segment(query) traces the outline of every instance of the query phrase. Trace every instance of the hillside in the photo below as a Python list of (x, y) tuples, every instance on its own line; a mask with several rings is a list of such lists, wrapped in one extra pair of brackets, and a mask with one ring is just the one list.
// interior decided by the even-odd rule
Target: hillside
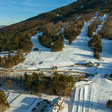
[[(59, 8), (50, 12), (41, 14), (37, 16), (31, 18), (16, 24), (11, 25), (4, 28), (0, 29), (0, 51), (12, 50), (16, 50), (21, 49), (25, 51), (23, 52), (28, 52), (30, 51), (32, 47), (31, 36), (32, 36), (36, 33), (38, 29), (42, 29), (43, 27), (47, 27), (47, 29), (51, 29), (52, 27), (56, 28), (60, 22), (61, 26), (64, 22), (76, 20), (79, 15), (81, 16), (81, 20), (86, 21), (92, 17), (96, 12), (96, 11), (100, 13), (99, 14), (105, 13), (106, 12), (111, 13), (112, 5), (112, 1), (110, 0), (90, 0), (78, 0), (78, 1), (64, 7)], [(56, 29), (59, 30), (59, 28)], [(52, 32), (54, 32), (53, 30)]]
[(6, 25), (0, 25), (0, 28), (2, 28), (6, 27)]
[[(50, 12), (41, 14), (37, 16), (33, 17), (19, 23), (8, 26), (0, 29), (0, 89), (6, 91), (7, 96), (7, 100), (11, 107), (5, 112), (41, 112), (39, 111), (47, 112), (51, 112), (51, 108), (58, 105), (53, 104), (53, 103), (57, 97), (62, 96), (64, 99), (64, 106), (60, 112), (111, 112), (111, 107), (106, 106), (108, 101), (112, 100), (112, 0), (78, 0), (78, 1), (63, 7), (57, 9)], [(59, 112), (56, 108), (53, 112)]]
[[(102, 48), (101, 59), (102, 60), (97, 60), (97, 59), (93, 57), (93, 51), (88, 46), (88, 41), (92, 38), (89, 38), (88, 33), (88, 28), (91, 23), (92, 22), (98, 18), (96, 14), (89, 22), (85, 22), (80, 34), (79, 35), (76, 40), (73, 41), (71, 45), (70, 46), (68, 40), (64, 39), (64, 47), (62, 51), (60, 52), (50, 52), (50, 48), (47, 48), (41, 45), (39, 42), (38, 36), (43, 34), (39, 32), (31, 38), (31, 39), (33, 43), (32, 52), (28, 53), (25, 57), (25, 61), (14, 67), (14, 68), (17, 73), (20, 69), (21, 72), (22, 70), (21, 75), (24, 70), (29, 70), (29, 74), (32, 70), (33, 73), (36, 69), (41, 70), (36, 72), (47, 70), (45, 71), (49, 70), (45, 73), (48, 75), (46, 76), (51, 75), (51, 71), (53, 72), (52, 68), (53, 66), (57, 66), (57, 72), (60, 71), (65, 75), (65, 74), (75, 76), (82, 75), (80, 76), (86, 75), (84, 73), (92, 74), (94, 75), (90, 76), (84, 80), (80, 81), (80, 80), (76, 82), (73, 92), (71, 97), (64, 97), (65, 99), (65, 104), (64, 109), (60, 112), (111, 112), (109, 111), (111, 110), (106, 107), (107, 100), (112, 99), (112, 86), (111, 88), (112, 83), (111, 79), (104, 78), (105, 74), (110, 75), (108, 74), (112, 74), (111, 65), (112, 67), (112, 62), (111, 58), (112, 56), (111, 49), (112, 51), (111, 43), (112, 45), (112, 40), (102, 39), (101, 40), (103, 44)], [(9, 102), (12, 101), (10, 104), (11, 106), (9, 110), (9, 112), (17, 112), (23, 110), (27, 112), (32, 112), (28, 109), (34, 108), (36, 104), (39, 100), (38, 97), (32, 105), (29, 101), (33, 102), (35, 98), (33, 96), (25, 95), (20, 94), (20, 95), (13, 93), (9, 93), (8, 100)], [(101, 30), (101, 28), (103, 24), (107, 19), (108, 15), (104, 14), (100, 19), (104, 21), (103, 22), (99, 24), (95, 33), (99, 30)], [(57, 96), (42, 94), (40, 98), (42, 98), (42, 100), (46, 99), (50, 100)], [(89, 63), (94, 63), (93, 66), (86, 66), (83, 64)], [(84, 72), (82, 73), (80, 74), (76, 73), (72, 73), (76, 71)], [(34, 48), (39, 48), (39, 50), (34, 52)], [(95, 65), (95, 63), (99, 63), (99, 66)], [(16, 101), (17, 103), (19, 105), (16, 105)], [(16, 99), (15, 95), (17, 95)], [(24, 103), (26, 104), (24, 107)]]

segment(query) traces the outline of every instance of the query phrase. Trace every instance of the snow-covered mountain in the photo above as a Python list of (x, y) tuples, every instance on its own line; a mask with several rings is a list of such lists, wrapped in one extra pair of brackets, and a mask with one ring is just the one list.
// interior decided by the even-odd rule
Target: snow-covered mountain
[[(93, 57), (93, 52), (88, 46), (88, 42), (90, 39), (87, 34), (88, 28), (88, 27), (91, 23), (93, 21), (98, 18), (95, 15), (90, 21), (86, 22), (85, 23), (79, 35), (76, 40), (75, 39), (71, 45), (68, 44), (68, 40), (65, 39), (64, 45), (64, 49), (62, 51), (58, 52), (51, 52), (50, 49), (44, 47), (40, 44), (38, 39), (38, 35), (42, 35), (42, 33), (38, 32), (37, 33), (37, 34), (32, 37), (33, 46), (32, 48), (32, 52), (25, 56), (26, 60), (24, 62), (13, 68), (15, 69), (19, 69), (20, 67), (24, 69), (30, 70), (34, 70), (38, 69), (43, 70), (50, 70), (52, 66), (57, 66), (59, 71), (60, 70), (67, 71), (67, 70), (76, 71), (81, 71), (85, 72), (89, 74), (97, 74), (93, 77), (89, 77), (87, 81), (81, 81), (77, 82), (74, 89), (71, 97), (69, 98), (65, 98), (65, 105), (62, 111), (60, 112), (110, 112), (110, 111), (106, 106), (107, 101), (112, 98), (112, 94), (111, 90), (112, 90), (111, 84), (112, 86), (112, 81), (105, 78), (104, 77), (105, 74), (110, 74), (112, 73), (111, 66), (112, 68), (112, 63), (111, 58), (112, 60), (112, 56), (111, 49), (112, 51), (111, 43), (112, 45), (112, 40), (108, 40), (104, 39), (101, 40), (103, 45), (103, 47), (101, 55), (101, 60), (98, 60)], [(103, 24), (106, 20), (108, 16), (107, 13), (100, 18), (103, 20), (99, 25), (95, 32), (96, 34), (99, 29), (100, 31)], [(100, 66), (87, 67), (82, 65), (77, 65), (77, 63), (81, 64), (89, 62), (96, 63), (100, 63)], [(16, 110), (20, 111), (22, 109), (21, 106), (19, 108), (13, 104), (10, 110), (14, 110), (9, 112), (11, 112), (15, 111), (16, 112), (14, 107), (18, 108)], [(53, 98), (54, 98), (54, 96), (50, 96), (50, 97), (47, 95), (43, 97), (43, 95), (40, 97), (48, 99)], [(34, 52), (33, 48), (38, 48), (39, 50)], [(21, 105), (21, 100), (19, 101), (17, 99), (13, 101), (15, 102), (17, 100)], [(26, 112), (30, 112), (26, 108)]]
[[(16, 50), (21, 49), (25, 52), (24, 57), (25, 55), (25, 60), (21, 63), (13, 67), (14, 71), (22, 73), (27, 70), (27, 71), (32, 72), (36, 70), (40, 72), (47, 71), (48, 75), (52, 71), (52, 67), (57, 67), (57, 72), (61, 71), (66, 74), (75, 76), (78, 74), (73, 72), (81, 72), (80, 76), (81, 75), (90, 74), (91, 76), (82, 81), (77, 81), (73, 90), (72, 96), (69, 98), (65, 98), (65, 106), (61, 112), (110, 112), (111, 110), (106, 107), (106, 103), (110, 98), (112, 101), (112, 79), (103, 76), (112, 74), (112, 35), (111, 31), (112, 27), (112, 0), (78, 0), (78, 1), (64, 7), (59, 8), (50, 12), (39, 15), (22, 22), (9, 26), (0, 30), (0, 37), (3, 37), (0, 40), (0, 50)], [(52, 99), (58, 96), (51, 96), (44, 94), (38, 97), (25, 94), (13, 93), (9, 92), (8, 99), (10, 106), (9, 110), (6, 112), (31, 112), (38, 102), (43, 99)], [(58, 52), (51, 52), (51, 47), (47, 48), (42, 45), (39, 40), (39, 37), (43, 35), (44, 34), (43, 38), (47, 39), (43, 42), (50, 44), (48, 40), (53, 41), (51, 42), (54, 46), (54, 43), (60, 34), (64, 36), (64, 45), (62, 50)], [(91, 37), (88, 36), (88, 30), (90, 25), (93, 25), (91, 32)], [(96, 59), (94, 56), (95, 52), (99, 53), (100, 59)], [(65, 38), (66, 35), (73, 39), (71, 44), (69, 44), (69, 38)], [(98, 52), (97, 49), (93, 49), (94, 47), (98, 48), (100, 43), (101, 51), (102, 52)], [(93, 47), (88, 46), (89, 40), (92, 40), (91, 45), (92, 43)], [(76, 33), (78, 34), (74, 40), (73, 38)], [(95, 39), (99, 41), (98, 44)], [(50, 35), (54, 33), (56, 35)], [(73, 34), (72, 36), (69, 34)], [(6, 54), (2, 54), (3, 56)], [(91, 66), (87, 66), (90, 64)], [(10, 74), (13, 75), (13, 73)]]
[[(47, 28), (50, 29), (50, 25), (49, 27), (48, 24), (52, 23), (54, 24), (58, 24), (60, 22), (75, 21), (74, 18), (82, 17), (86, 19), (88, 18), (89, 20), (90, 16), (93, 16), (93, 12), (95, 15), (96, 11), (102, 13), (107, 13), (105, 12), (111, 13), (112, 5), (112, 0), (105, 0), (107, 1), (101, 0), (77, 0), (77, 1), (73, 3), (68, 5), (54, 10), (50, 12), (44, 13), (28, 19), (19, 23), (11, 25), (3, 29), (0, 29), (0, 33), (1, 32), (3, 33), (1, 34), (3, 38), (7, 39), (9, 40), (4, 43), (4, 41), (0, 42), (3, 43), (6, 45), (5, 49), (2, 45), (1, 48), (3, 50), (16, 50), (21, 49), (30, 51), (32, 47), (32, 44), (29, 38), (35, 34), (37, 34), (36, 33), (38, 29), (42, 29), (42, 27), (46, 25)], [(18, 42), (19, 44), (15, 44), (17, 40), (13, 39), (16, 37), (18, 38)], [(25, 34), (27, 34), (27, 40), (25, 35)], [(28, 44), (25, 43), (26, 40)], [(9, 42), (10, 44), (12, 46), (9, 46)], [(21, 43), (25, 42), (23, 43), (25, 44), (21, 44)], [(85, 19), (84, 21), (86, 21)], [(10, 43), (9, 41), (10, 39)], [(19, 36), (20, 35), (22, 36)], [(24, 39), (21, 39), (22, 38)]]

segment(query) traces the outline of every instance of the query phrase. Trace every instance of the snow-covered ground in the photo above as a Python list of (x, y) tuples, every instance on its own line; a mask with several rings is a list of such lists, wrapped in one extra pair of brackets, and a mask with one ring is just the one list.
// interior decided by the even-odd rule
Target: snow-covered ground
[(62, 110), (62, 112), (111, 112), (110, 109), (109, 110), (106, 106), (106, 102), (107, 104), (108, 99), (112, 99), (112, 81), (102, 78), (100, 75), (95, 76), (91, 82), (80, 82), (76, 84), (76, 87), (74, 91), (73, 90), (73, 94), (70, 99), (65, 100), (65, 102), (68, 106), (69, 107), (65, 109), (67, 110)]
[(25, 94), (14, 93), (10, 93), (9, 92), (8, 97), (7, 99), (10, 105), (10, 109), (9, 109), (5, 112), (31, 112), (31, 111), (41, 99), (36, 96)]
[[(64, 112), (109, 112), (111, 111), (107, 108), (106, 107), (106, 103), (108, 99), (112, 99), (112, 81), (109, 80), (104, 78), (104, 74), (112, 73), (112, 45), (112, 41), (110, 40), (102, 39), (103, 51), (101, 54), (101, 60), (98, 60), (93, 57), (93, 52), (88, 46), (88, 42), (89, 38), (87, 35), (88, 27), (90, 23), (91, 22), (85, 22), (84, 26), (80, 34), (74, 42), (70, 45), (69, 45), (67, 40), (65, 40), (65, 42), (64, 49), (60, 52), (51, 52), (50, 49), (44, 48), (46, 47), (41, 46), (38, 40), (38, 36), (40, 33), (32, 37), (33, 46), (32, 51), (34, 48), (38, 48), (40, 50), (38, 51), (33, 51), (29, 53), (26, 57), (26, 60), (22, 63), (18, 65), (15, 67), (16, 69), (20, 67), (20, 66), (24, 69), (41, 69), (45, 70), (46, 69), (50, 69), (51, 66), (58, 66), (58, 69), (61, 70), (69, 70), (71, 69), (77, 71), (83, 71), (91, 73), (95, 73), (99, 74), (97, 75), (93, 78), (92, 77), (90, 82), (80, 82), (76, 83), (76, 87), (74, 90), (72, 95), (70, 99), (68, 98), (65, 99), (65, 108), (61, 111)], [(75, 66), (75, 65), (76, 63), (91, 62), (89, 61), (98, 62), (102, 65), (100, 67), (96, 68), (97, 67), (93, 67)], [(103, 15), (105, 16), (101, 18), (103, 22), (104, 22), (107, 16), (108, 15)], [(96, 31), (97, 33), (101, 28), (101, 24)], [(14, 101), (18, 103), (19, 106), (20, 99), (19, 102), (18, 101)], [(70, 66), (70, 65), (74, 65), (74, 66)], [(15, 111), (13, 112), (17, 112), (19, 111)]]
[(89, 69), (85, 67), (72, 67), (69, 65), (74, 65), (76, 63), (83, 62), (87, 61), (88, 62), (92, 60), (94, 61), (98, 61), (93, 57), (93, 53), (92, 51), (88, 46), (88, 42), (89, 38), (87, 36), (87, 29), (90, 23), (88, 22), (86, 22), (83, 28), (81, 33), (77, 38), (72, 44), (73, 45), (69, 45), (67, 40), (65, 40), (65, 42), (64, 49), (60, 52), (51, 52), (50, 49), (44, 48), (46, 47), (41, 46), (38, 40), (38, 34), (32, 37), (32, 41), (34, 46), (33, 45), (33, 49), (38, 47), (39, 51), (33, 51), (29, 53), (26, 57), (26, 60), (22, 63), (15, 67), (18, 68), (19, 68), (20, 65), (23, 69), (48, 69), (52, 67), (50, 66), (58, 66), (59, 70), (70, 70), (68, 69), (77, 70), (82, 70), (80, 71), (86, 70), (86, 71), (90, 70), (90, 71), (95, 69), (89, 68)]
[[(103, 66), (100, 69), (104, 71), (104, 69), (109, 69), (112, 64), (111, 61), (112, 54), (110, 53), (112, 48), (111, 45), (112, 41), (108, 40), (102, 39), (103, 51), (101, 54), (102, 58), (103, 61), (100, 61), (94, 58), (93, 56), (93, 52), (88, 46), (88, 42), (89, 38), (87, 35), (88, 25), (89, 27), (90, 22), (85, 22), (85, 24), (80, 34), (74, 42), (70, 45), (69, 45), (67, 40), (65, 40), (65, 42), (64, 49), (60, 52), (51, 52), (50, 49), (44, 47), (39, 43), (38, 39), (38, 35), (39, 35), (43, 34), (38, 32), (38, 33), (32, 37), (33, 47), (31, 52), (26, 56), (26, 60), (22, 63), (16, 66), (15, 68), (17, 69), (20, 67), (24, 69), (32, 69), (30, 70), (36, 69), (40, 69), (45, 70), (49, 69), (53, 66), (57, 66), (58, 68), (58, 70), (74, 70), (90, 72), (95, 72), (96, 68), (92, 67), (86, 68), (88, 67), (80, 66), (75, 66), (75, 64), (78, 63), (91, 62), (89, 61), (98, 62)], [(106, 19), (108, 15), (109, 14), (105, 14), (101, 19), (103, 21), (102, 24), (103, 24)], [(100, 30), (101, 28), (102, 25), (100, 25), (97, 30), (96, 32)], [(40, 50), (36, 51), (33, 51), (34, 48), (38, 48)], [(92, 20), (92, 21), (97, 18), (98, 17), (94, 17)], [(74, 65), (74, 66), (70, 66), (70, 65)], [(100, 26), (100, 29), (99, 28)], [(107, 49), (109, 50), (106, 50)]]

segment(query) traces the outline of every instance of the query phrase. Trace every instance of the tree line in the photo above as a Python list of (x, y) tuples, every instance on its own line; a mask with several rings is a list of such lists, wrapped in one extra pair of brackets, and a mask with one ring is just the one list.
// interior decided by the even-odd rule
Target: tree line
[(73, 44), (72, 43), (77, 37), (80, 33), (82, 28), (84, 25), (84, 18), (82, 17), (79, 18), (81, 19), (74, 21), (76, 22), (70, 21), (72, 22), (68, 24), (66, 28), (65, 26), (64, 35), (64, 36), (69, 42), (69, 44)]
[(5, 92), (2, 90), (0, 90), (0, 112), (3, 112), (10, 107), (10, 106), (7, 100), (7, 96)]
[(48, 76), (41, 72), (42, 73), (35, 73), (29, 74), (25, 73), (24, 76), (10, 77), (8, 77), (0, 76), (0, 86), (4, 86), (5, 84), (7, 91), (8, 89), (11, 90), (20, 90), (18, 89), (22, 90), (27, 93), (36, 94), (47, 93), (51, 95), (68, 96), (70, 96), (72, 93), (72, 89), (73, 89), (75, 85), (75, 81), (76, 81), (74, 77), (70, 75), (66, 75), (57, 73), (55, 73), (51, 76)]
[(22, 63), (20, 62), (24, 61), (25, 58), (24, 57), (22, 52), (20, 51), (18, 51), (16, 55), (16, 53), (12, 55), (11, 54), (9, 51), (8, 56), (1, 57), (0, 55), (0, 67), (8, 67), (6, 68), (12, 67), (18, 64), (18, 63)]
[(75, 78), (74, 80), (73, 76), (69, 76), (61, 74), (56, 73), (52, 76), (54, 77), (49, 77), (44, 75), (43, 73), (39, 73), (39, 74), (34, 73), (31, 75), (25, 74), (25, 89), (29, 91), (31, 91), (37, 94), (44, 92), (46, 92), (52, 95), (66, 96), (70, 96), (72, 92), (72, 90), (75, 84)]
[(96, 31), (98, 27), (99, 24), (100, 26), (101, 22), (100, 17), (98, 17), (97, 20), (95, 20), (89, 25), (88, 30), (88, 36), (91, 37), (92, 37), (94, 32), (96, 32)]
[(94, 57), (98, 59), (100, 59), (100, 57), (99, 53), (102, 52), (102, 44), (100, 35), (96, 35), (94, 36), (93, 36), (91, 40), (88, 42), (88, 46), (91, 47), (94, 52)]

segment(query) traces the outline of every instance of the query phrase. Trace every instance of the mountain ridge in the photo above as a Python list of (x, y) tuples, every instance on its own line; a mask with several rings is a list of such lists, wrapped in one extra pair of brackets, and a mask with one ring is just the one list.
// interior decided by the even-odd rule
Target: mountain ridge
[(2, 28), (6, 27), (6, 25), (0, 25), (0, 28)]
[[(1, 38), (0, 45), (1, 43), (0, 50), (0, 51), (9, 50), (13, 50), (24, 49), (24, 51), (30, 51), (32, 47), (32, 43), (30, 38), (35, 34), (36, 34), (37, 30), (41, 27), (46, 26), (44, 25), (51, 23), (52, 21), (54, 25), (58, 23), (60, 21), (64, 22), (69, 21), (71, 21), (74, 16), (77, 16), (82, 15), (84, 19), (90, 16), (91, 16), (97, 12), (102, 13), (107, 13), (105, 12), (111, 13), (112, 5), (112, 1), (110, 0), (90, 0), (79, 0), (75, 2), (70, 4), (46, 13), (40, 14), (37, 16), (33, 17), (21, 22), (14, 24), (11, 25), (0, 29), (0, 37), (3, 38), (3, 42)], [(6, 42), (7, 47), (3, 44), (6, 40), (7, 44)], [(84, 21), (86, 21), (85, 19)], [(10, 42), (9, 40), (10, 38)], [(11, 48), (10, 46), (11, 44)]]

